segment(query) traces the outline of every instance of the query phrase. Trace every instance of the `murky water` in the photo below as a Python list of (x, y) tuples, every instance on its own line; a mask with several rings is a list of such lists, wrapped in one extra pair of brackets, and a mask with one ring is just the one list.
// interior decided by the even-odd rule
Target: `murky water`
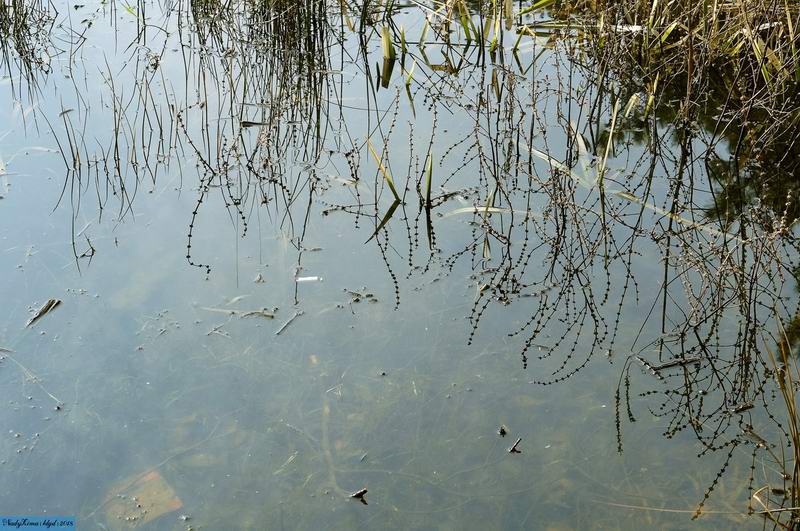
[[(746, 515), (752, 491), (777, 482), (778, 467), (753, 437), (767, 437), (780, 454), (780, 431), (768, 416), (786, 417), (767, 373), (744, 369), (741, 344), (763, 346), (761, 339), (743, 339), (752, 326), (776, 329), (776, 317), (743, 310), (761, 305), (791, 318), (798, 299), (790, 272), (797, 258), (791, 233), (763, 229), (771, 205), (750, 205), (753, 222), (743, 233), (703, 216), (717, 200), (699, 153), (711, 134), (702, 128), (685, 143), (674, 127), (646, 119), (647, 99), (592, 86), (591, 65), (565, 38), (525, 38), (514, 55), (516, 35), (508, 30), (492, 56), (487, 46), (447, 47), (416, 6), (397, 13), (409, 50), (393, 64), (384, 62), (379, 34), (362, 42), (347, 26), (359, 21), (308, 5), (283, 19), (270, 12), (203, 12), (205, 3), (144, 3), (129, 6), (90, 2), (61, 11), (33, 54), (48, 59), (28, 73), (18, 60), (5, 64), (0, 89), (0, 268), (1, 388), (0, 513), (75, 514), (81, 529), (720, 529), (762, 527), (760, 518)], [(52, 297), (63, 302), (28, 328), (33, 313)], [(701, 518), (691, 518), (711, 487)], [(366, 505), (349, 496), (364, 488)]]

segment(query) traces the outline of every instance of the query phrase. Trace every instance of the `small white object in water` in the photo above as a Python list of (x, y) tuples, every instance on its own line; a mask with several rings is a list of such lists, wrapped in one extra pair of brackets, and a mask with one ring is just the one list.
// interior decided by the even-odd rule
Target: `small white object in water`
[(322, 277), (316, 276), (307, 276), (305, 277), (297, 277), (296, 280), (297, 283), (310, 282), (320, 282), (323, 280)]

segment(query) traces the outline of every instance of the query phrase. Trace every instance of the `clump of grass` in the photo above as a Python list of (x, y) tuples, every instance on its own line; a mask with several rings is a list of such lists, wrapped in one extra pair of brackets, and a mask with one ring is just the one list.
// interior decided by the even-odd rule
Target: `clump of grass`
[(730, 98), (772, 109), (785, 99), (795, 98), (800, 77), (800, 37), (797, 32), (800, 10), (797, 3), (785, 0), (714, 2), (625, 0), (621, 1), (597, 0), (555, 3), (552, 10), (556, 18), (573, 22), (582, 29), (596, 48), (614, 51), (614, 55), (629, 68), (634, 65), (641, 79), (653, 79), (657, 73), (680, 82), (685, 88), (685, 112), (689, 114), (691, 104), (702, 100), (709, 85), (720, 85), (728, 90)]
[(706, 214), (726, 226), (733, 226), (753, 200), (769, 203), (791, 227), (800, 217), (800, 209), (796, 200), (800, 191), (794, 176), (800, 168), (800, 40), (797, 30), (800, 19), (800, 4), (783, 0), (715, 2), (625, 0), (618, 2), (598, 0), (590, 2), (539, 1), (521, 10), (520, 27), (557, 26), (582, 44), (575, 48), (578, 55), (588, 58), (597, 84), (612, 92), (638, 94), (638, 101), (646, 102), (640, 118), (675, 124), (677, 133), (688, 136), (700, 126), (711, 134), (709, 145), (728, 145), (722, 151), (708, 150), (707, 169), (714, 188), (714, 203)]

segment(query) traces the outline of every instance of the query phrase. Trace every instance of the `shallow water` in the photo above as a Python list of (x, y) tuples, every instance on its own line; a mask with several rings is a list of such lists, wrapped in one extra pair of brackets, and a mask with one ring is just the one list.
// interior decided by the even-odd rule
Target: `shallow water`
[[(762, 527), (759, 517), (746, 517), (751, 490), (774, 480), (774, 465), (758, 451), (759, 471), (751, 484), (752, 444), (738, 443), (721, 479), (715, 482), (730, 446), (705, 454), (694, 432), (672, 428), (687, 421), (659, 404), (683, 404), (671, 376), (692, 380), (688, 395), (717, 393), (703, 369), (650, 373), (633, 354), (655, 365), (675, 359), (682, 351), (652, 342), (691, 321), (696, 334), (683, 338), (684, 354), (707, 344), (720, 361), (731, 354), (743, 318), (735, 307), (703, 313), (708, 301), (725, 297), (692, 262), (704, 247), (738, 237), (699, 219), (712, 194), (698, 162), (685, 210), (671, 216), (672, 179), (680, 146), (667, 125), (661, 154), (655, 163), (632, 118), (620, 126), (601, 193), (597, 161), (580, 144), (602, 154), (608, 140), (591, 128), (609, 129), (614, 105), (607, 102), (596, 125), (588, 121), (587, 72), (573, 65), (571, 46), (542, 37), (513, 56), (514, 32), (504, 33), (503, 63), (474, 48), (457, 52), (436, 44), (414, 49), (377, 92), (380, 38), (369, 39), (366, 58), (340, 17), (316, 44), (262, 45), (241, 18), (216, 26), (184, 4), (141, 3), (128, 9), (90, 2), (58, 14), (50, 31), (49, 72), (35, 71), (28, 80), (7, 63), (0, 88), (0, 186), (0, 298), (2, 305), (0, 384), (4, 399), (0, 445), (0, 513), (76, 515), (80, 529), (589, 529), (720, 529)], [(710, 431), (727, 422), (716, 445), (741, 438), (739, 413), (704, 419)], [(366, 139), (405, 199), (380, 231), (375, 230), (392, 203), (392, 193)], [(411, 39), (423, 30), (419, 9), (408, 8), (396, 16)], [(761, 435), (775, 435), (763, 410), (743, 413)], [(785, 309), (797, 304), (794, 283), (787, 278), (770, 284), (785, 297)], [(633, 381), (630, 422), (624, 401), (614, 398), (626, 373)], [(28, 328), (31, 313), (52, 297), (63, 303)], [(424, 202), (428, 152), (432, 153), (430, 233)], [(461, 53), (462, 67), (448, 74), (438, 66)], [(699, 520), (690, 519), (710, 485), (715, 486)], [(755, 394), (715, 398), (733, 408)], [(575, 159), (572, 178), (550, 164)], [(615, 191), (647, 197), (645, 208)], [(365, 487), (367, 506), (348, 497)], [(663, 276), (679, 287), (664, 297)], [(85, 28), (84, 41), (68, 28)]]

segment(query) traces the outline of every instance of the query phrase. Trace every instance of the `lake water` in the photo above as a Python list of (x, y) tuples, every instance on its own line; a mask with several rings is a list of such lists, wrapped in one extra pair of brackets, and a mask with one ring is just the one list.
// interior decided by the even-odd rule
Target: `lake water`
[[(704, 529), (763, 528), (752, 494), (765, 486), (783, 488), (786, 413), (766, 356), (796, 314), (797, 233), (768, 199), (752, 200), (727, 224), (709, 214), (724, 195), (707, 153), (730, 158), (728, 140), (696, 122), (682, 131), (669, 121), (680, 103), (665, 94), (654, 111), (644, 94), (594, 78), (598, 61), (568, 37), (543, 34), (521, 38), (499, 18), (484, 46), (465, 44), (464, 28), (441, 29), (438, 11), (411, 5), (393, 16), (397, 61), (385, 63), (378, 23), (359, 40), (357, 12), (311, 3), (282, 10), (223, 10), (211, 2), (145, 2), (135, 4), (93, 2), (43, 9), (44, 26), (25, 43), (8, 38), (0, 88), (0, 341), (1, 353), (0, 513), (76, 515), (79, 529)], [(62, 303), (27, 327), (26, 323), (50, 298)], [(350, 496), (364, 488), (366, 504)]]

